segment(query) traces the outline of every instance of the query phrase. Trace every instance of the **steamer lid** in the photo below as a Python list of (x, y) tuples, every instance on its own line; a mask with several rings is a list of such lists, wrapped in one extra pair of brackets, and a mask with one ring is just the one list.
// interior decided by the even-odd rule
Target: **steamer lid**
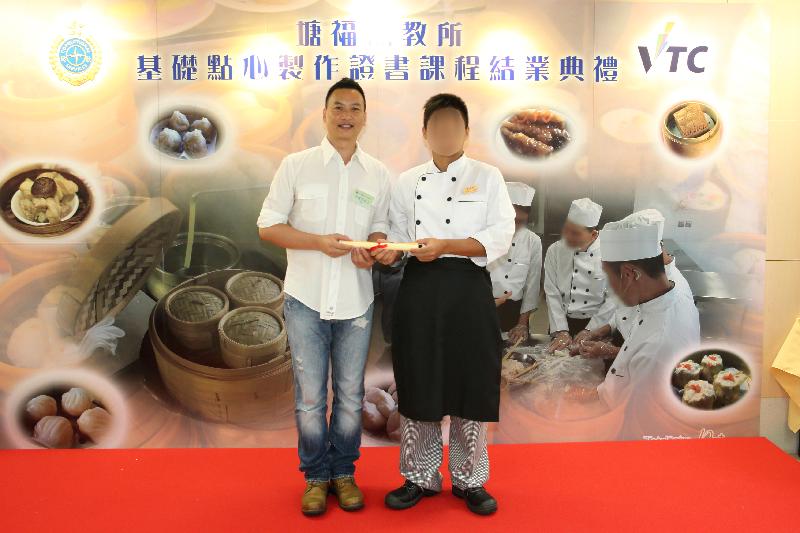
[(174, 241), (180, 225), (181, 213), (168, 199), (158, 197), (149, 199), (132, 209), (117, 220), (99, 239), (85, 255), (81, 256), (69, 280), (65, 283), (66, 289), (59, 302), (57, 317), (59, 326), (70, 335), (77, 337), (81, 336), (96, 323), (108, 316), (115, 316), (125, 308), (144, 284), (161, 256), (163, 249)]

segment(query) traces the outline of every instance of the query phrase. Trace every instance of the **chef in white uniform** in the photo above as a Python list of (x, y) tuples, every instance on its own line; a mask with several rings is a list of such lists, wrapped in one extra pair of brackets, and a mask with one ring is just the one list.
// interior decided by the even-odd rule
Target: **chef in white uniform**
[[(469, 135), (469, 117), (466, 103), (455, 94), (436, 94), (425, 103), (422, 122), (424, 139), (431, 151), (431, 160), (401, 173), (392, 188), (389, 212), (390, 241), (419, 242), (422, 246), (410, 253), (395, 303), (392, 332), (392, 353), (401, 422), (401, 473), (406, 482), (386, 495), (385, 504), (395, 510), (411, 508), (421, 500), (442, 490), (442, 477), (439, 471), (443, 455), (442, 418), (450, 416), (449, 463), (453, 495), (464, 499), (469, 510), (479, 514), (490, 514), (497, 510), (497, 502), (483, 486), (489, 478), (488, 423), (499, 421), (502, 344), (501, 333), (487, 265), (507, 253), (513, 240), (515, 211), (500, 169), (464, 155), (464, 145)], [(372, 255), (383, 264), (396, 262), (396, 255), (388, 250), (375, 249)]]
[(671, 372), (674, 362), (687, 352), (698, 347), (700, 340), (700, 333), (698, 312), (692, 301), (676, 291), (676, 284), (667, 278), (664, 267), (658, 225), (650, 222), (644, 217), (633, 217), (627, 221), (607, 223), (600, 233), (600, 241), (603, 252), (603, 269), (608, 278), (610, 286), (624, 306), (635, 307), (635, 318), (623, 345), (597, 392), (610, 409), (624, 409), (624, 420), (620, 437), (626, 439), (638, 439), (670, 430), (663, 424), (671, 418), (665, 410), (665, 395), (669, 387)]
[[(611, 323), (591, 331), (590, 335), (576, 347), (581, 355), (588, 357), (599, 357), (607, 359), (614, 359), (620, 347), (629, 334), (633, 323), (637, 322), (638, 308), (625, 306), (617, 300), (613, 319)], [(634, 213), (625, 218), (620, 222), (634, 222), (657, 225), (659, 242), (666, 275), (669, 280), (674, 282), (677, 293), (686, 298), (694, 305), (694, 301), (690, 286), (677, 267), (675, 258), (667, 253), (663, 246), (663, 234), (665, 218), (657, 209), (646, 209)], [(615, 338), (613, 343), (602, 341), (613, 334)]]
[(529, 339), (529, 321), (531, 313), (537, 309), (540, 291), (542, 264), (542, 247), (540, 237), (527, 227), (530, 209), (536, 190), (527, 184), (518, 182), (507, 182), (507, 187), (511, 201), (516, 212), (515, 221), (516, 227), (509, 252), (487, 266), (491, 276), (494, 298), (500, 320), (501, 331), (508, 332), (509, 341), (514, 343)]
[(608, 293), (607, 281), (601, 267), (601, 247), (597, 239), (598, 235), (597, 227), (603, 208), (588, 198), (573, 200), (562, 230), (562, 238), (547, 249), (544, 264), (544, 284), (552, 341), (549, 347), (551, 351), (565, 348), (584, 339), (590, 331), (610, 322), (613, 316), (614, 304)]

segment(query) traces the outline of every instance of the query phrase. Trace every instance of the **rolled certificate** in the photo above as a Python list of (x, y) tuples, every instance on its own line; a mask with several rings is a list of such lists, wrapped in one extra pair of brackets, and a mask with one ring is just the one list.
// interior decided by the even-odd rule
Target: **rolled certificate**
[(387, 242), (385, 243), (380, 243), (369, 241), (339, 241), (341, 244), (355, 248), (363, 248), (368, 250), (375, 249), (385, 249), (399, 251), (409, 251), (418, 249), (422, 247), (422, 244), (414, 242), (400, 243)]

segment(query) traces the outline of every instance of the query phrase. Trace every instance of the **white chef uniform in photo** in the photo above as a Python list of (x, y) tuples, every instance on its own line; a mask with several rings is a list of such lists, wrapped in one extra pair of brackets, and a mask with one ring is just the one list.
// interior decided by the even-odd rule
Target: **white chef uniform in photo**
[[(637, 316), (638, 311), (636, 307), (627, 307), (617, 300), (612, 328), (618, 330), (624, 339), (629, 335), (632, 324), (638, 321)], [(663, 242), (663, 232), (665, 219), (661, 213), (655, 209), (646, 209), (634, 213), (623, 219), (622, 222), (642, 221), (646, 223), (656, 224), (658, 227), (658, 235), (659, 243)], [(692, 291), (688, 283), (680, 271), (677, 267), (675, 257), (671, 262), (665, 266), (665, 271), (668, 279), (674, 282), (677, 293), (693, 302), (694, 302)]]
[[(520, 314), (535, 310), (538, 306), (540, 289), (542, 262), (542, 247), (540, 237), (528, 228), (523, 226), (515, 231), (512, 241), (511, 247), (507, 253), (487, 266), (491, 275), (493, 295), (496, 299), (506, 296), (513, 301), (522, 301), (520, 310)], [(526, 184), (517, 182), (510, 182), (506, 184), (512, 204), (523, 207), (530, 208), (535, 194), (535, 189)]]
[(488, 423), (499, 421), (501, 341), (489, 275), (485, 267), (508, 252), (514, 231), (514, 211), (503, 176), (497, 168), (463, 155), (442, 171), (431, 160), (400, 174), (392, 189), (390, 204), (390, 240), (404, 242), (426, 238), (449, 239), (475, 238), (485, 248), (486, 257), (465, 257), (445, 254), (433, 261), (423, 262), (411, 257), (406, 266), (396, 301), (392, 337), (393, 367), (398, 396), (398, 408), (402, 416), (401, 473), (405, 478), (429, 490), (441, 491), (442, 476), (439, 472), (443, 450), (441, 419), (450, 415), (449, 468), (453, 485), (461, 489), (482, 486), (490, 476), (487, 447)]
[[(601, 266), (601, 247), (598, 238), (584, 251), (568, 247), (562, 238), (550, 246), (546, 253), (544, 264), (544, 285), (551, 333), (569, 330), (567, 317), (574, 319), (590, 319), (586, 329), (592, 330), (611, 322), (614, 310), (614, 302), (610, 295), (605, 275)], [(598, 226), (602, 210), (601, 206), (586, 197), (572, 202), (567, 219), (576, 224), (589, 228)]]
[[(669, 414), (669, 392), (671, 380), (671, 370), (676, 360), (698, 346), (700, 341), (699, 315), (693, 303), (674, 288), (654, 299), (635, 306), (636, 318), (625, 341), (597, 392), (610, 409), (624, 409), (624, 422), (619, 438), (640, 439), (646, 436), (656, 436), (672, 430), (669, 422), (675, 419)], [(633, 221), (607, 223), (599, 235), (605, 261), (620, 262), (650, 258), (659, 255), (661, 251), (658, 226), (641, 218)]]

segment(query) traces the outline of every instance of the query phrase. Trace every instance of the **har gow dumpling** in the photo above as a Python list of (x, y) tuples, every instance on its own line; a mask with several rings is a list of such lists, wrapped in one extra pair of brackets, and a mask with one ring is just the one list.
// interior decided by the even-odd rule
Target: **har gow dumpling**
[(46, 416), (37, 422), (34, 429), (33, 439), (37, 442), (49, 448), (71, 448), (73, 444), (74, 433), (71, 424), (66, 418), (58, 416)]
[(205, 138), (200, 130), (192, 130), (184, 135), (184, 147), (187, 154), (192, 157), (202, 157), (208, 154), (208, 149)]
[(178, 132), (182, 133), (188, 130), (190, 125), (188, 118), (181, 112), (176, 110), (171, 116), (168, 122), (170, 128)]
[(180, 153), (181, 137), (177, 130), (169, 128), (165, 128), (157, 135), (157, 146), (163, 151), (171, 153)]
[(6, 352), (8, 359), (14, 366), (28, 368), (38, 368), (44, 366), (50, 356), (50, 343), (45, 324), (39, 318), (31, 318), (20, 324), (12, 333), (8, 341)]
[(79, 430), (82, 434), (87, 436), (95, 443), (100, 443), (103, 437), (107, 432), (111, 424), (111, 415), (104, 409), (100, 407), (94, 407), (83, 412), (77, 420)]
[(78, 417), (85, 411), (94, 407), (92, 397), (85, 389), (74, 387), (62, 395), (61, 402), (62, 407), (65, 412), (72, 416)]
[(37, 422), (47, 416), (55, 416), (57, 413), (57, 404), (55, 399), (46, 395), (39, 395), (28, 401), (26, 405), (26, 413), (32, 421)]

